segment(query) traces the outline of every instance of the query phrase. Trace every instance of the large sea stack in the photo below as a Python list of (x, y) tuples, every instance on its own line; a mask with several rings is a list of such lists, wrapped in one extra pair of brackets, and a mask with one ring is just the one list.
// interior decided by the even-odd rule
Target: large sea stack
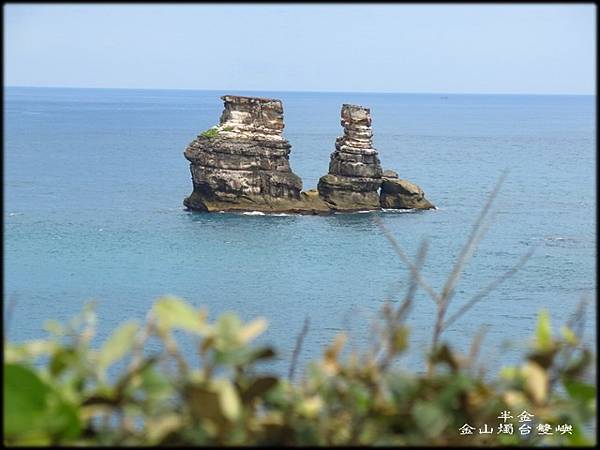
[(289, 212), (307, 214), (324, 214), (339, 211), (378, 210), (382, 208), (399, 209), (429, 209), (435, 207), (425, 199), (422, 189), (407, 180), (400, 180), (394, 171), (382, 171), (377, 151), (373, 148), (370, 109), (360, 106), (343, 104), (341, 114), (341, 122), (345, 133), (335, 141), (335, 150), (331, 155), (328, 174), (320, 178), (317, 188), (302, 193), (302, 181), (290, 168), (289, 157), (291, 146), (282, 134), (284, 128), (282, 104), (281, 100), (227, 95), (222, 97), (224, 108), (219, 124), (200, 134), (185, 150), (184, 155), (189, 160), (193, 184), (193, 193), (183, 201), (188, 209), (211, 212), (228, 211)]
[(380, 209), (378, 190), (381, 184), (382, 170), (377, 152), (372, 146), (372, 140), (371, 117), (369, 109), (361, 106), (343, 104), (341, 112), (341, 124), (344, 130), (343, 136), (336, 138), (335, 149), (331, 156), (328, 174), (320, 178), (318, 185), (319, 194), (330, 207), (335, 210), (357, 210)]
[(184, 204), (191, 209), (206, 211), (250, 210), (269, 211), (283, 211), (297, 209), (301, 194), (302, 180), (292, 172), (289, 162), (290, 143), (282, 137), (284, 125), (282, 104), (280, 100), (226, 95), (220, 98), (224, 101), (224, 110), (221, 116), (219, 125), (212, 128), (199, 135), (185, 150), (184, 155), (191, 163), (190, 167), (193, 181), (193, 193), (184, 200)]

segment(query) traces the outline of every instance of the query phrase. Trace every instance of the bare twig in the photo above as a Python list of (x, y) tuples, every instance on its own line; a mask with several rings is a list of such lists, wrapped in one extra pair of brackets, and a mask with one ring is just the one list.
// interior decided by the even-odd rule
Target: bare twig
[(12, 296), (11, 297), (9, 301), (8, 301), (6, 313), (6, 317), (4, 323), (4, 330), (3, 328), (4, 339), (5, 341), (8, 334), (8, 332), (9, 328), (12, 321), (14, 310), (16, 306), (17, 302), (16, 297)]
[[(441, 335), (444, 329), (445, 318), (450, 301), (454, 293), (454, 289), (465, 265), (472, 255), (490, 225), (483, 222), (491, 209), (492, 202), (496, 197), (503, 182), (506, 176), (506, 170), (501, 175), (480, 213), (473, 226), (470, 234), (462, 249), (444, 286), (438, 300), (438, 307), (432, 340), (432, 351), (436, 348)], [(430, 364), (430, 370), (432, 369)]]
[(579, 340), (582, 340), (585, 320), (585, 312), (589, 299), (587, 292), (584, 292), (576, 308), (576, 310), (572, 317), (568, 320), (566, 324), (569, 328), (573, 330)]
[(342, 326), (348, 336), (349, 340), (349, 345), (352, 352), (354, 352), (357, 348), (356, 344), (355, 335), (353, 332), (352, 319), (356, 317), (359, 313), (363, 312), (359, 309), (357, 313), (351, 308), (346, 310), (343, 316), (342, 322)]
[(152, 333), (153, 319), (152, 310), (146, 314), (146, 324), (143, 330), (139, 331), (134, 338), (134, 343), (132, 349), (132, 355), (128, 369), (129, 371), (133, 371), (139, 366), (143, 359), (143, 352), (145, 344)]
[(153, 356), (143, 361), (139, 366), (127, 371), (127, 372), (117, 383), (114, 388), (114, 393), (109, 395), (105, 394), (94, 394), (82, 401), (82, 406), (99, 405), (117, 406), (128, 400), (133, 403), (137, 403), (137, 400), (130, 397), (126, 398), (125, 395), (125, 390), (133, 377), (141, 373), (153, 364), (158, 360), (158, 356)]
[(296, 339), (296, 344), (294, 348), (290, 365), (288, 373), (288, 378), (291, 382), (293, 379), (297, 362), (299, 356), (303, 341), (308, 331), (309, 327), (310, 320), (307, 314), (304, 320), (303, 326), (299, 334)]
[(473, 367), (479, 354), (480, 348), (488, 328), (487, 324), (480, 327), (472, 341), (471, 346), (469, 352), (468, 363), (470, 367)]
[(502, 275), (489, 284), (475, 295), (454, 314), (442, 324), (442, 331), (446, 329), (451, 324), (477, 303), (483, 299), (488, 294), (513, 275), (521, 268), (522, 268), (535, 251), (535, 247), (533, 247), (524, 255), (520, 259), (515, 266), (514, 266)]
[[(363, 356), (367, 357), (371, 357), (373, 355), (377, 355), (381, 352), (384, 344), (381, 338), (380, 340), (381, 332), (381, 325), (380, 320), (371, 320), (371, 323), (369, 333), (369, 343), (371, 350), (368, 354)], [(386, 302), (383, 307), (383, 310), (385, 310), (391, 302), (387, 301)]]
[(463, 268), (474, 252), (477, 245), (487, 230), (483, 225), (486, 217), (491, 209), (491, 206), (498, 193), (507, 173), (506, 169), (501, 175), (496, 184), (473, 226), (470, 234), (462, 249), (441, 293), (441, 298), (448, 301), (451, 297), (455, 286), (459, 278)]
[[(392, 362), (396, 354), (392, 349), (394, 344), (394, 334), (398, 327), (405, 319), (412, 306), (417, 286), (417, 282), (414, 276), (411, 276), (409, 285), (405, 297), (396, 311), (384, 309), (384, 318), (388, 324), (385, 328), (387, 345), (379, 364), (380, 369), (383, 373)], [(420, 271), (425, 259), (428, 244), (425, 239), (420, 245), (417, 255), (415, 265), (416, 269)]]
[[(404, 299), (400, 306), (396, 312), (395, 319), (397, 323), (403, 321), (408, 313), (412, 305), (417, 286), (417, 281), (415, 277), (411, 277), (409, 287), (406, 294)], [(419, 247), (416, 259), (415, 266), (418, 271), (420, 271), (424, 262), (425, 258), (428, 248), (428, 240), (423, 240)]]
[(183, 377), (189, 372), (189, 366), (187, 362), (183, 356), (180, 352), (176, 342), (173, 336), (168, 332), (162, 332), (156, 329), (158, 337), (162, 339), (163, 343), (168, 354), (173, 357), (177, 364), (180, 372)]
[(420, 272), (402, 249), (399, 243), (379, 217), (374, 217), (374, 219), (386, 237), (390, 242), (396, 253), (409, 268), (412, 276), (416, 281), (430, 296), (437, 304), (439, 301), (439, 294), (427, 283), (423, 279), (420, 275)]
[[(585, 311), (589, 298), (585, 292), (581, 298), (572, 317), (566, 322), (566, 326), (574, 332), (580, 344), (582, 342), (583, 332), (583, 326), (585, 322)], [(562, 355), (562, 364), (551, 374), (548, 385), (550, 390), (553, 388), (565, 371), (575, 351), (579, 345), (570, 345)]]

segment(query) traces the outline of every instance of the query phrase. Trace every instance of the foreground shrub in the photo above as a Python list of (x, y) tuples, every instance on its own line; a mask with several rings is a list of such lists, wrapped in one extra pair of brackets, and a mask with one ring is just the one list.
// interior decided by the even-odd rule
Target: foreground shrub
[[(257, 373), (257, 362), (274, 357), (273, 348), (251, 346), (251, 341), (267, 327), (263, 318), (245, 324), (235, 315), (228, 312), (209, 324), (204, 310), (197, 310), (179, 298), (165, 297), (156, 302), (143, 325), (131, 321), (120, 326), (99, 349), (90, 347), (97, 319), (90, 306), (67, 324), (49, 323), (49, 339), (5, 345), (4, 380), (4, 443), (8, 445), (266, 445), (270, 444), (289, 445), (586, 445), (594, 440), (583, 431), (595, 416), (595, 387), (584, 379), (592, 357), (571, 328), (563, 327), (560, 335), (552, 334), (547, 313), (541, 314), (531, 349), (520, 366), (504, 368), (498, 376), (487, 381), (477, 370), (473, 354), (467, 358), (454, 352), (448, 344), (442, 342), (427, 358), (431, 370), (419, 375), (395, 369), (393, 361), (407, 350), (408, 328), (404, 323), (406, 302), (395, 309), (388, 303), (383, 311), (377, 351), (351, 352), (343, 357), (344, 335), (338, 335), (319, 360), (308, 366), (305, 377), (296, 383), (272, 374)], [(183, 356), (176, 339), (181, 332), (193, 337), (197, 354)], [(478, 433), (485, 423), (494, 431), (489, 434)], [(532, 421), (518, 422), (526, 412)]]

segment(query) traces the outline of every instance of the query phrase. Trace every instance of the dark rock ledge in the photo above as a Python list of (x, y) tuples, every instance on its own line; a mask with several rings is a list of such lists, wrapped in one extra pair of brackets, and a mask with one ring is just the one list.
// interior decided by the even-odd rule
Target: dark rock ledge
[(289, 159), (291, 145), (283, 136), (283, 108), (281, 100), (226, 95), (222, 97), (224, 108), (219, 124), (199, 135), (185, 150), (184, 156), (189, 160), (193, 184), (193, 193), (183, 201), (188, 209), (208, 212), (223, 211), (250, 211), (325, 214), (337, 211), (378, 210), (382, 208), (401, 209), (427, 209), (436, 208), (425, 198), (422, 189), (407, 180), (399, 179), (395, 172), (382, 170), (377, 151), (373, 148), (370, 109), (359, 106), (343, 104), (341, 115), (344, 134), (336, 140), (335, 151), (331, 154), (329, 173), (319, 179), (318, 188), (303, 192), (301, 179), (291, 170)]

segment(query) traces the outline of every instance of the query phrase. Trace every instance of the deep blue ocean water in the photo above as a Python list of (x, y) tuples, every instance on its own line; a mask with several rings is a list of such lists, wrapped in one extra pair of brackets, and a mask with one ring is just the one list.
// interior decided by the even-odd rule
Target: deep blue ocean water
[[(504, 169), (509, 172), (496, 201), (493, 223), (460, 280), (450, 313), (511, 266), (533, 245), (538, 247), (528, 264), (451, 327), (445, 335), (455, 348), (465, 352), (480, 325), (488, 328), (481, 359), (492, 366), (514, 362), (534, 332), (538, 311), (547, 307), (557, 328), (572, 314), (584, 291), (591, 296), (584, 333), (591, 344), (595, 342), (596, 253), (595, 96), (562, 96), (253, 92), (21, 88), (4, 88), (4, 304), (16, 302), (7, 333), (12, 340), (42, 337), (45, 319), (65, 319), (76, 313), (89, 298), (97, 301), (100, 340), (124, 318), (142, 318), (156, 298), (168, 292), (208, 308), (211, 319), (223, 311), (236, 310), (245, 321), (261, 315), (269, 319), (269, 329), (261, 341), (273, 343), (280, 351), (272, 370), (287, 371), (295, 339), (307, 314), (312, 322), (301, 353), (302, 362), (317, 356), (338, 331), (348, 330), (351, 345), (364, 345), (372, 319), (390, 293), (406, 288), (408, 272), (372, 218), (379, 215), (409, 255), (414, 256), (422, 239), (430, 241), (423, 276), (439, 290), (490, 191)], [(259, 216), (193, 213), (183, 209), (182, 201), (192, 190), (188, 163), (181, 152), (197, 134), (218, 122), (225, 92), (283, 99), (286, 125), (284, 134), (292, 145), (291, 167), (303, 180), (305, 189), (313, 188), (327, 169), (335, 138), (341, 134), (340, 109), (343, 102), (371, 107), (375, 142), (383, 166), (420, 185), (439, 210), (409, 213), (378, 213), (319, 216)], [(434, 303), (421, 291), (409, 318), (413, 351), (405, 360), (406, 365), (422, 368), (422, 351), (429, 343), (434, 321)]]

